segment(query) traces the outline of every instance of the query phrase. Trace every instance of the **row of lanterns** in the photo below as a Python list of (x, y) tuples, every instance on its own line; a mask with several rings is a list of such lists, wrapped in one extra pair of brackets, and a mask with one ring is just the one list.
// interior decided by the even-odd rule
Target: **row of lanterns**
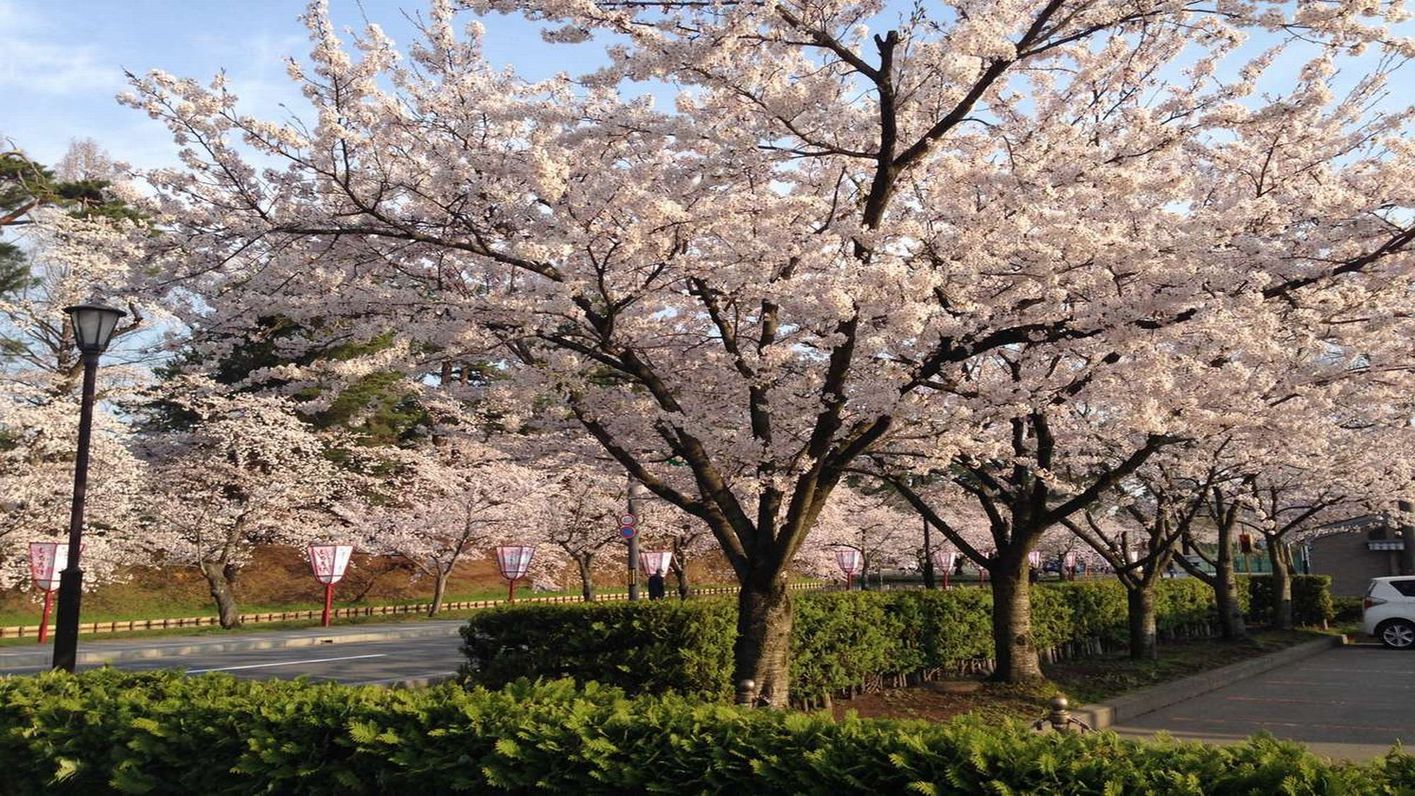
[[(30, 574), (32, 583), (45, 594), (38, 639), (42, 645), (47, 639), (54, 594), (59, 586), (59, 574), (67, 558), (68, 544), (56, 542), (31, 542), (29, 549)], [(328, 627), (331, 623), (334, 586), (344, 578), (353, 552), (353, 546), (346, 544), (312, 544), (308, 549), (310, 565), (316, 580), (324, 586), (324, 603), (320, 625)], [(502, 545), (495, 549), (498, 571), (508, 584), (508, 602), (514, 602), (516, 583), (527, 578), (536, 548), (524, 545)], [(666, 572), (671, 566), (673, 555), (670, 551), (652, 551), (639, 554), (643, 571), (650, 573)]]

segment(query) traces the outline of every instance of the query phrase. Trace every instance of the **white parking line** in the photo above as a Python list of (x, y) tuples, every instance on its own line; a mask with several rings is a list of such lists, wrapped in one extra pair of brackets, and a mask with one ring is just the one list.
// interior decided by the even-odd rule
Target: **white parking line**
[(200, 669), (193, 669), (185, 670), (185, 674), (198, 674), (211, 672), (228, 671), (296, 665), (385, 657), (386, 653), (349, 656), (281, 662)]

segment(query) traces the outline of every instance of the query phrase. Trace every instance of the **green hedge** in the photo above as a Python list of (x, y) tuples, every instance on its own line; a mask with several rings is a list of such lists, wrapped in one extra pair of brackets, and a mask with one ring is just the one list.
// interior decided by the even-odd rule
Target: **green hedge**
[[(463, 628), (466, 679), (495, 689), (522, 677), (567, 678), (619, 687), (633, 693), (677, 692), (707, 699), (730, 698), (736, 603), (731, 598), (681, 602), (672, 601), (510, 606), (478, 612)], [(967, 587), (944, 591), (802, 593), (794, 597), (792, 696), (810, 703), (854, 687), (874, 677), (959, 667), (965, 661), (992, 657), (991, 592), (985, 588)], [(1101, 580), (1041, 585), (1033, 589), (1033, 628), (1037, 646), (1045, 650), (1095, 638), (1114, 647), (1126, 644), (1126, 597), (1118, 581)], [(1166, 633), (1212, 620), (1212, 590), (1192, 578), (1161, 581), (1156, 600), (1159, 629)]]
[(618, 690), (592, 685), (579, 690), (568, 681), (514, 684), (504, 691), (464, 690), (448, 685), (415, 691), (282, 681), (242, 681), (223, 675), (184, 677), (180, 673), (97, 670), (77, 676), (58, 673), (0, 679), (0, 791), (11, 793), (351, 794), (489, 792), (602, 794), (659, 793), (843, 794), (856, 793), (1200, 794), (1205, 793), (1396, 793), (1415, 788), (1415, 758), (1395, 753), (1369, 765), (1331, 764), (1293, 744), (1262, 738), (1220, 748), (1177, 742), (1139, 743), (1110, 734), (1033, 734), (1014, 723), (959, 720), (943, 724), (848, 720), (779, 711), (751, 711), (669, 697), (627, 699)]
[[(1335, 618), (1335, 608), (1330, 589), (1331, 577), (1323, 575), (1292, 575), (1292, 601), (1294, 623), (1299, 626), (1321, 626)], [(1274, 620), (1274, 602), (1271, 575), (1247, 576), (1249, 604), (1246, 608), (1249, 616), (1253, 621), (1266, 624)]]

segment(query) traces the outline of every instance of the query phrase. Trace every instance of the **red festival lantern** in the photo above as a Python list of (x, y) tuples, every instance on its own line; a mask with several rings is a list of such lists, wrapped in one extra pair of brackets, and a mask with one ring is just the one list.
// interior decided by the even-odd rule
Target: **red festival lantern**
[(325, 585), (325, 599), (321, 626), (328, 627), (331, 621), (332, 600), (334, 585), (344, 577), (352, 552), (352, 546), (335, 544), (309, 546), (310, 561), (316, 580)]
[(68, 544), (55, 542), (31, 542), (29, 548), (31, 582), (45, 593), (38, 639), (38, 643), (43, 644), (47, 640), (49, 620), (51, 612), (54, 592), (58, 589), (60, 580), (59, 574), (62, 563), (68, 560)]
[(534, 547), (519, 545), (503, 545), (496, 548), (497, 565), (501, 576), (508, 581), (508, 602), (514, 602), (515, 585), (517, 581), (526, 577), (534, 554)]
[(936, 572), (942, 571), (943, 587), (946, 590), (950, 588), (949, 579), (960, 555), (957, 551), (937, 549), (932, 552), (933, 564)]
[(863, 558), (861, 552), (853, 548), (843, 547), (836, 550), (836, 560), (839, 567), (847, 577), (846, 590), (851, 590), (854, 575), (862, 570)]

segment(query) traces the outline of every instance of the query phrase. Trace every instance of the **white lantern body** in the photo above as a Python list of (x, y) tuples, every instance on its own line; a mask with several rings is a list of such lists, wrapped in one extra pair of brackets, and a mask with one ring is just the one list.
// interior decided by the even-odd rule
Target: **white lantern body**
[(1028, 561), (1030, 566), (1034, 568), (1040, 568), (1042, 561), (1042, 555), (1040, 551), (1033, 551), (1028, 553)]
[(1076, 568), (1077, 558), (1077, 554), (1073, 551), (1068, 551), (1064, 556), (1064, 565), (1067, 570)]
[(530, 546), (518, 545), (503, 545), (496, 548), (497, 565), (502, 577), (510, 581), (514, 581), (524, 578), (528, 572), (534, 553), (534, 548)]
[(656, 573), (665, 574), (670, 570), (673, 555), (671, 551), (640, 552), (640, 562), (643, 571), (651, 575)]
[(84, 304), (64, 308), (71, 318), (77, 348), (84, 353), (101, 353), (108, 347), (119, 320), (127, 313), (122, 310), (98, 304)]
[(53, 591), (59, 587), (60, 575), (67, 563), (68, 544), (55, 542), (31, 542), (29, 548), (31, 580), (36, 587), (44, 591)]
[(952, 572), (960, 555), (960, 552), (949, 550), (933, 550), (932, 555), (933, 563), (936, 570), (940, 570), (946, 572)]
[(861, 570), (863, 561), (862, 556), (860, 551), (852, 548), (841, 548), (836, 550), (836, 557), (837, 563), (842, 572), (848, 576), (852, 576)]
[(351, 545), (326, 544), (328, 545), (310, 545), (309, 552), (311, 567), (318, 582), (327, 585), (337, 583), (344, 577), (353, 549)]

